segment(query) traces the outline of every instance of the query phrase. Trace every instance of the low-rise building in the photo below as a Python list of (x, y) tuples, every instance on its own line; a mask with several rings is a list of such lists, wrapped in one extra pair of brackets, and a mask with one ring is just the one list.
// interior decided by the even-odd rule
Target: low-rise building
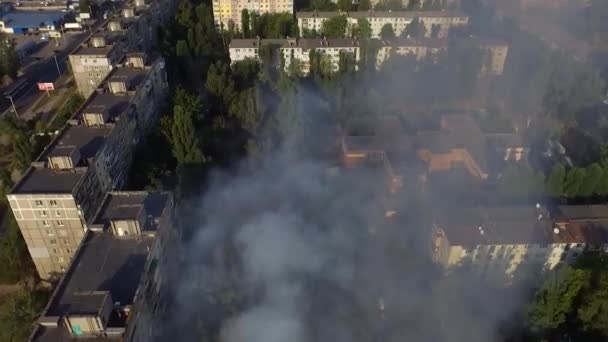
[(511, 280), (521, 275), (526, 277), (540, 274), (544, 271), (553, 269), (563, 262), (572, 262), (585, 251), (594, 250), (604, 250), (608, 245), (608, 230), (603, 226), (579, 222), (567, 224), (560, 224), (550, 217), (549, 211), (538, 203), (537, 206), (482, 207), (447, 210), (436, 215), (432, 232), (432, 254), (434, 261), (448, 270), (459, 267), (469, 267), (474, 271), (484, 275)]
[(230, 44), (229, 49), (230, 57), (232, 63), (249, 58), (260, 60), (260, 49), (264, 46), (273, 46), (272, 51), (274, 63), (282, 63), (285, 71), (290, 72), (295, 70), (299, 74), (306, 75), (310, 72), (311, 66), (311, 58), (318, 58), (319, 67), (332, 72), (338, 72), (341, 58), (349, 58), (354, 64), (360, 60), (360, 48), (359, 43), (356, 39), (346, 38), (331, 39), (321, 38), (317, 39), (295, 38), (287, 39), (270, 39), (266, 40), (254, 39), (233, 39)]
[(293, 14), (294, 8), (294, 4), (293, 0), (222, 0), (213, 0), (212, 2), (214, 22), (217, 27), (223, 30), (226, 30), (233, 25), (237, 29), (242, 29), (242, 11), (246, 10), (250, 13), (264, 14), (267, 13), (288, 13)]
[(1, 14), (0, 21), (0, 32), (11, 34), (24, 34), (28, 32), (53, 31), (57, 29), (60, 25), (67, 13), (59, 11), (10, 11)]
[(167, 302), (167, 294), (170, 287), (171, 273), (175, 267), (181, 234), (174, 221), (174, 206), (172, 194), (163, 192), (113, 192), (106, 195), (103, 202), (89, 224), (91, 228), (86, 235), (67, 271), (55, 289), (29, 341), (52, 342), (83, 340), (149, 341), (154, 327), (153, 318), (165, 309)]
[(167, 85), (164, 62), (161, 58), (149, 63), (142, 54), (126, 56), (122, 67), (115, 68), (101, 86), (85, 103), (41, 154), (7, 196), (8, 200), (40, 277), (45, 280), (55, 278), (64, 271), (87, 229), (86, 223), (106, 192), (122, 188), (126, 182), (135, 146), (155, 124), (162, 104), (167, 94)]
[(379, 38), (383, 26), (387, 24), (391, 25), (396, 35), (399, 36), (416, 17), (424, 24), (426, 31), (426, 36), (430, 38), (434, 31), (437, 38), (446, 38), (450, 28), (454, 27), (468, 25), (469, 17), (460, 11), (372, 11), (350, 12), (321, 12), (317, 11), (311, 12), (297, 12), (296, 15), (299, 31), (301, 34), (308, 31), (320, 33), (324, 22), (331, 18), (342, 15), (346, 17), (347, 21), (347, 27), (345, 35), (353, 31), (358, 24), (359, 19), (364, 19), (369, 22), (372, 30), (371, 38)]

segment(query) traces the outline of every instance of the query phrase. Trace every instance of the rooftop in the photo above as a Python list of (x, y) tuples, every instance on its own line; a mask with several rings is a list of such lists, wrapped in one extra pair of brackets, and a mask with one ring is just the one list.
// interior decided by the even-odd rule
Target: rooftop
[(270, 45), (278, 45), (282, 48), (295, 47), (299, 47), (305, 49), (328, 47), (354, 47), (360, 45), (356, 39), (348, 38), (330, 38), (326, 39), (320, 38), (291, 38), (289, 39), (264, 39), (260, 40), (254, 39), (233, 39), (230, 43), (230, 48), (258, 48), (260, 44), (261, 46)]
[(111, 52), (114, 47), (113, 45), (106, 45), (102, 47), (85, 46), (81, 46), (75, 51), (70, 55), (77, 55), (98, 56), (105, 56), (107, 57)]
[(479, 207), (445, 210), (438, 213), (435, 218), (435, 224), (445, 232), (447, 238), (451, 245), (473, 246), (481, 245), (539, 244), (549, 242), (548, 234), (551, 228), (550, 222), (545, 219), (545, 208), (538, 209), (533, 206), (511, 206), (509, 207)]
[(130, 86), (135, 87), (142, 83), (145, 79), (148, 72), (148, 70), (139, 68), (123, 67), (116, 67), (107, 78), (108, 82), (122, 81), (126, 81)]
[(40, 166), (32, 166), (15, 186), (12, 190), (10, 194), (27, 194), (50, 193), (72, 193), (72, 191), (86, 172), (86, 168), (78, 168), (72, 171), (56, 172), (50, 169)]
[(571, 221), (603, 221), (608, 222), (608, 205), (562, 205), (558, 207), (558, 211), (555, 215), (559, 218)]
[(79, 125), (67, 125), (49, 146), (45, 150), (37, 160), (45, 162), (48, 157), (61, 156), (69, 156), (73, 150), (78, 149), (80, 152), (82, 160), (86, 160), (95, 156), (97, 152), (103, 145), (106, 138), (111, 132), (111, 127), (90, 127)]
[(107, 194), (99, 210), (96, 214), (92, 222), (93, 225), (106, 225), (109, 221), (116, 220), (129, 220), (138, 218), (143, 209), (147, 215), (148, 219), (144, 228), (146, 230), (154, 230), (154, 219), (161, 217), (164, 210), (167, 206), (170, 197), (169, 193), (163, 192), (112, 192)]
[(76, 119), (81, 119), (83, 114), (89, 110), (96, 113), (99, 109), (108, 109), (109, 113), (109, 119), (112, 121), (117, 119), (120, 115), (126, 111), (133, 96), (128, 94), (113, 94), (107, 91), (106, 92), (100, 93), (96, 92), (92, 94), (88, 101), (74, 117)]
[(1, 16), (0, 20), (4, 22), (6, 27), (21, 28), (38, 28), (43, 23), (46, 25), (51, 25), (55, 24), (64, 18), (67, 12), (55, 11), (12, 11)]
[(422, 18), (439, 17), (469, 17), (461, 11), (368, 11), (350, 12), (328, 11), (313, 11), (305, 12), (301, 11), (296, 13), (296, 18), (312, 18), (316, 17), (323, 18), (329, 18), (341, 15), (345, 15), (352, 18), (380, 17), (385, 18), (413, 18), (418, 17)]

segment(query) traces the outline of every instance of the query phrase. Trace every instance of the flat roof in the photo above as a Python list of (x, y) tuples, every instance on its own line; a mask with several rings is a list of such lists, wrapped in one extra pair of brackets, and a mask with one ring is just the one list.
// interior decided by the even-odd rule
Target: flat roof
[(547, 232), (551, 230), (551, 223), (547, 220), (546, 211), (542, 206), (539, 210), (534, 205), (526, 206), (486, 207), (475, 207), (443, 210), (435, 215), (435, 224), (444, 231), (451, 245), (471, 246), (480, 245), (539, 244), (551, 242)]
[(558, 208), (558, 216), (564, 219), (574, 221), (608, 221), (608, 205), (559, 205)]
[(113, 70), (108, 77), (106, 82), (126, 81), (129, 86), (135, 87), (142, 83), (145, 79), (149, 71), (150, 70), (145, 69), (128, 67), (118, 67)]
[(468, 17), (466, 14), (460, 11), (358, 11), (350, 12), (328, 11), (300, 11), (296, 13), (296, 18), (331, 18), (340, 15), (344, 15), (348, 17), (355, 18), (381, 17), (384, 18), (413, 18), (418, 17), (422, 18), (441, 17)]
[(114, 47), (114, 45), (106, 45), (102, 47), (85, 46), (81, 46), (75, 51), (70, 55), (77, 55), (98, 56), (105, 56), (107, 57), (111, 52)]
[(1, 16), (0, 20), (4, 22), (6, 27), (15, 28), (39, 28), (42, 22), (46, 25), (54, 25), (66, 16), (67, 12), (55, 11), (12, 11)]
[(147, 216), (147, 220), (145, 230), (156, 230), (154, 219), (161, 217), (166, 207), (169, 203), (170, 193), (166, 192), (130, 192), (124, 191), (122, 192), (111, 192), (106, 195), (102, 204), (99, 210), (91, 222), (95, 225), (104, 225), (113, 220), (126, 220), (137, 219), (143, 209)]
[(94, 92), (89, 99), (89, 100), (73, 118), (82, 119), (83, 113), (92, 112), (98, 112), (100, 108), (106, 108), (109, 112), (110, 120), (114, 120), (120, 116), (128, 107), (133, 95), (125, 94), (113, 94), (108, 91), (102, 93)]
[(109, 291), (113, 303), (119, 302), (122, 306), (132, 304), (138, 286), (145, 267), (146, 260), (154, 239), (146, 237), (136, 238), (119, 238), (108, 232), (97, 232), (89, 231), (73, 261), (60, 284), (56, 289), (44, 315), (48, 317), (56, 317), (74, 314), (92, 312), (96, 313), (102, 300), (102, 292)]
[(112, 128), (106, 126), (90, 127), (82, 125), (68, 125), (60, 134), (45, 150), (37, 160), (45, 162), (48, 157), (61, 156), (69, 156), (73, 150), (78, 149), (81, 155), (81, 159), (85, 160), (94, 157), (105, 142), (106, 137), (111, 133)]
[(50, 169), (40, 166), (32, 166), (15, 186), (12, 190), (10, 194), (28, 194), (51, 193), (72, 193), (72, 191), (86, 172), (86, 168), (79, 168), (69, 171), (56, 172)]

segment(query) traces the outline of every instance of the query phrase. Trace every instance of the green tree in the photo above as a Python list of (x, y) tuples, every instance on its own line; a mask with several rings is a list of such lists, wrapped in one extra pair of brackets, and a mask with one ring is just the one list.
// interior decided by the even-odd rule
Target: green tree
[(604, 167), (602, 175), (596, 187), (594, 194), (600, 196), (604, 196), (608, 195), (608, 168)]
[(214, 98), (216, 102), (216, 107), (224, 114), (233, 98), (237, 95), (234, 82), (230, 75), (230, 67), (228, 64), (221, 62), (215, 62), (209, 69), (207, 75), (206, 89)]
[(347, 12), (350, 12), (352, 9), (352, 0), (337, 0), (337, 5), (339, 10)]
[(358, 20), (357, 18), (357, 23), (355, 32), (355, 36), (359, 38), (360, 39), (367, 39), (371, 38), (372, 32), (371, 24), (370, 23), (366, 18), (359, 18)]
[(406, 8), (406, 9), (410, 11), (414, 10), (418, 10), (422, 8), (421, 0), (409, 0), (408, 4)]
[(441, 25), (437, 24), (433, 24), (431, 27), (431, 38), (438, 38), (441, 30)]
[(243, 32), (244, 37), (246, 38), (250, 38), (250, 19), (249, 12), (246, 8), (242, 10), (241, 19), (241, 25)]
[(326, 20), (323, 22), (321, 31), (323, 35), (328, 38), (343, 38), (346, 32), (347, 22), (347, 18), (343, 15), (339, 15)]
[(566, 177), (564, 187), (564, 193), (566, 197), (575, 197), (580, 194), (581, 186), (585, 180), (586, 174), (585, 169), (576, 167), (574, 167), (568, 171)]
[(201, 108), (200, 101), (196, 95), (187, 93), (184, 89), (179, 88), (176, 92), (174, 99), (173, 117), (170, 138), (173, 154), (179, 165), (198, 164), (205, 162), (205, 158), (201, 150), (198, 139), (196, 135), (195, 124), (195, 118), (200, 112)]
[(358, 4), (357, 9), (359, 11), (367, 11), (371, 9), (372, 9), (371, 2), (370, 0), (360, 0)]
[(501, 194), (509, 197), (513, 197), (517, 198), (522, 197), (531, 197), (536, 198), (543, 194), (544, 190), (544, 178), (542, 173), (534, 171), (530, 166), (526, 165), (510, 164), (502, 174), (498, 185), (498, 189)]
[(28, 137), (25, 133), (19, 133), (14, 138), (12, 147), (13, 151), (11, 155), (11, 168), (15, 170), (19, 170), (21, 172), (25, 171), (28, 168), (32, 161), (33, 155), (33, 147), (31, 142)]
[(335, 3), (334, 3), (330, 0), (312, 0), (311, 5), (311, 6), (313, 10), (322, 11), (332, 11), (337, 10), (337, 7)]
[(19, 59), (16, 53), (15, 49), (15, 45), (10, 37), (0, 33), (0, 79), (5, 75), (10, 77), (14, 79), (17, 77), (17, 72), (19, 68)]
[(415, 38), (419, 39), (425, 37), (427, 33), (426, 27), (423, 22), (419, 17), (415, 17), (406, 27), (401, 33), (401, 38)]
[(48, 299), (48, 293), (36, 290), (38, 291), (20, 291), (6, 296), (0, 305), (0, 340), (8, 342), (17, 342), (26, 341), (31, 333), (32, 327), (44, 308)]
[(395, 38), (395, 33), (391, 24), (390, 23), (386, 23), (388, 24), (383, 25), (380, 32), (380, 37), (383, 39), (390, 39)]
[(585, 177), (580, 186), (578, 197), (589, 197), (594, 194), (599, 183), (604, 174), (604, 170), (602, 168), (598, 163), (594, 163), (586, 168)]
[(549, 278), (541, 290), (537, 294), (528, 311), (528, 324), (533, 331), (540, 332), (557, 329), (565, 323), (569, 315), (572, 311), (575, 303), (580, 296), (583, 289), (588, 286), (591, 275), (590, 271), (569, 267), (565, 267), (554, 277)]
[(91, 11), (91, 0), (79, 0), (79, 12), (82, 13), (87, 13)]
[(562, 196), (564, 192), (564, 185), (566, 172), (564, 166), (561, 164), (555, 164), (552, 169), (547, 180), (547, 194), (552, 197), (556, 198)]
[(6, 202), (6, 196), (14, 184), (10, 172), (6, 169), (2, 168), (4, 169), (0, 169), (0, 202)]

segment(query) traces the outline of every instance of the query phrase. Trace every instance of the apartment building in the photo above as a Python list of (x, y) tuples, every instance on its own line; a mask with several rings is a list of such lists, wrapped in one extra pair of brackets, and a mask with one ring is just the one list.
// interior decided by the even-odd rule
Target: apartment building
[(605, 250), (608, 245), (608, 232), (605, 226), (580, 222), (564, 224), (552, 219), (547, 208), (538, 204), (534, 206), (488, 207), (482, 207), (447, 210), (436, 215), (432, 232), (432, 253), (434, 261), (448, 269), (459, 267), (469, 267), (480, 274), (509, 280), (522, 276), (535, 276), (546, 270), (553, 269), (562, 262), (573, 262), (582, 252), (590, 250)]
[(213, 0), (212, 2), (214, 21), (217, 27), (224, 30), (233, 25), (237, 29), (241, 29), (242, 21), (241, 15), (243, 10), (247, 9), (250, 13), (254, 12), (259, 14), (272, 13), (289, 13), (293, 14), (294, 8), (293, 0)]
[(470, 116), (462, 114), (449, 114), (440, 116), (437, 120), (437, 127), (406, 133), (404, 128), (405, 124), (402, 119), (396, 116), (381, 116), (374, 125), (373, 131), (364, 135), (350, 135), (348, 127), (342, 139), (341, 148), (343, 164), (347, 167), (355, 167), (372, 163), (382, 166), (386, 172), (391, 191), (395, 192), (404, 185), (406, 179), (416, 178), (425, 179), (429, 174), (448, 171), (458, 168), (462, 169), (472, 177), (481, 180), (487, 179), (489, 174), (488, 153), (486, 146), (486, 136)]
[(463, 26), (468, 24), (469, 18), (464, 13), (457, 11), (395, 11), (341, 12), (316, 12), (297, 12), (296, 16), (300, 33), (308, 31), (322, 32), (322, 23), (329, 19), (341, 15), (347, 16), (347, 27), (345, 35), (349, 35), (357, 25), (359, 19), (365, 19), (370, 23), (372, 30), (372, 38), (380, 38), (381, 29), (384, 25), (389, 24), (393, 27), (395, 33), (398, 37), (416, 17), (425, 25), (427, 37), (431, 37), (431, 33), (437, 29), (437, 38), (446, 38), (450, 28), (458, 26)]
[(112, 44), (107, 41), (105, 35), (98, 35), (92, 37), (84, 44), (74, 51), (69, 57), (72, 72), (79, 92), (83, 96), (88, 97), (107, 76), (121, 55), (121, 51)]
[[(376, 67), (379, 68), (389, 59), (391, 55), (399, 55), (403, 56), (408, 55), (415, 56), (418, 61), (428, 56), (436, 55), (443, 51), (447, 51), (450, 44), (447, 39), (412, 39), (397, 38), (393, 39), (371, 40), (377, 50), (376, 61)], [(482, 51), (484, 59), (482, 60), (481, 75), (499, 76), (503, 74), (509, 47), (507, 43), (493, 40), (475, 38), (471, 38), (462, 42), (469, 43), (471, 47), (477, 47)]]
[(29, 341), (52, 342), (82, 340), (92, 340), (150, 341), (154, 329), (153, 317), (163, 311), (167, 303), (167, 295), (177, 260), (181, 235), (174, 221), (174, 202), (170, 192), (109, 192), (89, 223), (90, 228), (66, 272), (55, 289)]
[(10, 205), (40, 277), (45, 280), (55, 278), (65, 270), (87, 228), (86, 223), (106, 192), (123, 187), (127, 179), (134, 147), (156, 121), (161, 105), (167, 93), (167, 84), (163, 59), (148, 62), (143, 54), (127, 55), (121, 66), (114, 69), (106, 79), (41, 154), (7, 196)]
[(360, 49), (359, 42), (355, 39), (348, 38), (330, 39), (322, 38), (316, 39), (294, 38), (288, 39), (267, 39), (263, 40), (255, 39), (233, 39), (230, 44), (229, 49), (230, 57), (232, 63), (249, 58), (260, 60), (259, 53), (260, 47), (265, 46), (273, 46), (272, 50), (275, 55), (274, 62), (278, 64), (282, 63), (285, 71), (289, 72), (295, 68), (302, 75), (306, 75), (310, 72), (312, 52), (320, 59), (320, 64), (324, 67), (334, 72), (339, 71), (340, 59), (349, 57), (354, 62), (360, 61)]
[(169, 21), (175, 7), (174, 1), (168, 0), (157, 0), (148, 2), (144, 0), (134, 0), (126, 4), (113, 15), (84, 43), (70, 54), (69, 59), (72, 71), (78, 90), (83, 96), (88, 97), (106, 77), (124, 54), (131, 52), (151, 52), (158, 40), (157, 34), (159, 26)]

